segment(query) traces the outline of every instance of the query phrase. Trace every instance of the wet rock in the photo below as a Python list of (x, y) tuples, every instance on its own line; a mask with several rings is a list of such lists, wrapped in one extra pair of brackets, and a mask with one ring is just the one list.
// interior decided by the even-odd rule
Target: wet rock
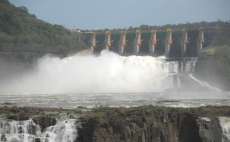
[(221, 128), (219, 124), (219, 122), (217, 118), (200, 117), (200, 118), (197, 119), (197, 120), (199, 127), (199, 132), (201, 139), (202, 137), (202, 142), (221, 142), (221, 134), (222, 136)]
[[(81, 116), (83, 128), (79, 129), (79, 133), (78, 142), (220, 142), (223, 140), (223, 136), (221, 128), (219, 124), (218, 117), (223, 115), (229, 117), (230, 107), (208, 107), (188, 109), (175, 108), (153, 107), (144, 107), (124, 109), (125, 108), (116, 109), (112, 109), (90, 112), (90, 115)], [(84, 132), (87, 131), (84, 127), (88, 128), (88, 120), (90, 120), (90, 125), (93, 126), (90, 130), (90, 134)], [(86, 139), (90, 135), (91, 139)]]
[[(76, 115), (79, 116), (78, 121), (80, 121), (81, 127), (76, 126), (77, 132), (78, 132), (76, 142), (230, 142), (230, 107), (212, 107), (212, 106), (197, 108), (171, 108), (163, 107), (143, 106), (145, 107), (129, 108), (99, 108)], [(0, 108), (0, 115), (8, 119), (19, 120), (28, 118), (32, 119), (35, 123), (41, 127), (42, 131), (48, 127), (55, 125), (58, 117), (60, 117), (60, 113), (64, 113), (67, 117), (73, 118), (78, 111), (71, 110), (55, 109), (19, 108)], [(0, 139), (4, 139), (4, 135), (2, 135)], [(40, 138), (35, 140), (39, 142)], [(31, 131), (30, 133), (35, 133)], [(13, 116), (15, 117), (8, 117)]]
[(37, 116), (39, 117), (35, 117), (34, 116), (33, 121), (40, 126), (42, 131), (46, 128), (50, 126), (51, 126), (55, 125), (57, 120), (56, 119), (55, 117), (47, 116)]

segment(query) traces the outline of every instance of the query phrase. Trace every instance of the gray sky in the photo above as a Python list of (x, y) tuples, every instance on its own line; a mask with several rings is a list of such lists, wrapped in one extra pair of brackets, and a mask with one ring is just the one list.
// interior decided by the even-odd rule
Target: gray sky
[(230, 0), (9, 0), (17, 6), (25, 6), (29, 9), (30, 13), (34, 14), (39, 18), (54, 24), (59, 24), (69, 28), (76, 27), (84, 29), (107, 28), (114, 28), (134, 26), (138, 26), (143, 24), (152, 25), (174, 24), (201, 21), (211, 21), (222, 20), (226, 21), (230, 20)]

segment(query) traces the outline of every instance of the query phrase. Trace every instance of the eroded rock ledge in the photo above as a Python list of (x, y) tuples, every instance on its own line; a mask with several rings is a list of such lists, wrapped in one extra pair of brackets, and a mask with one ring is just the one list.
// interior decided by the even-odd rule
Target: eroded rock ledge
[(81, 111), (81, 109), (71, 110), (57, 109), (43, 108), (45, 109), (33, 108), (28, 108), (4, 107), (0, 108), (0, 114), (2, 119), (19, 120), (26, 120), (30, 118), (44, 130), (48, 127), (56, 124), (56, 120), (61, 117), (65, 117), (70, 119), (77, 118), (82, 127), (76, 127), (78, 135), (76, 142), (230, 142), (230, 107), (210, 107), (212, 106), (197, 108), (169, 108), (163, 107), (143, 106), (145, 107), (129, 108), (99, 108), (88, 111)]

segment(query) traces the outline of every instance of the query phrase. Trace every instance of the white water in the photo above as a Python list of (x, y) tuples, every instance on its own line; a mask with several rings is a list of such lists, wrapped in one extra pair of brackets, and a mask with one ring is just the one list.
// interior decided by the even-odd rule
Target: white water
[(75, 93), (106, 93), (110, 92), (114, 93), (141, 92), (160, 92), (173, 87), (171, 74), (177, 72), (177, 63), (167, 63), (162, 57), (140, 56), (123, 57), (108, 51), (102, 51), (101, 55), (97, 57), (92, 55), (83, 56), (79, 55), (76, 55), (62, 59), (48, 56), (42, 58), (35, 69), (26, 75), (16, 78), (6, 83), (0, 87), (0, 93), (5, 94), (52, 94)]
[(71, 120), (58, 121), (56, 125), (48, 127), (44, 132), (42, 132), (40, 127), (33, 122), (33, 120), (19, 121), (14, 121), (0, 120), (0, 142), (33, 142), (37, 139), (38, 139), (42, 142), (73, 142), (76, 140), (77, 136), (77, 127), (80, 125), (76, 123), (76, 120), (70, 119)]
[(189, 74), (189, 77), (202, 86), (210, 89), (218, 92), (221, 92), (222, 90), (216, 87), (209, 84), (208, 82), (202, 81), (198, 79), (194, 76), (191, 74)]
[(219, 117), (220, 125), (222, 129), (222, 135), (223, 133), (222, 138), (222, 142), (230, 142), (230, 118), (228, 117)]
[[(108, 51), (102, 51), (101, 56), (85, 55), (75, 55), (61, 59), (56, 57), (46, 56), (40, 59), (33, 71), (28, 72), (23, 75), (4, 82), (0, 79), (0, 106), (8, 105), (46, 107), (55, 107), (74, 108), (80, 106), (90, 107), (101, 106), (123, 106), (128, 107), (144, 105), (159, 105), (187, 107), (193, 107), (209, 105), (229, 105), (229, 92), (224, 93), (214, 86), (209, 85), (207, 82), (202, 81), (190, 74), (194, 69), (196, 60), (192, 60), (187, 62), (182, 70), (178, 69), (180, 65), (176, 62), (167, 62), (164, 57), (140, 56), (134, 56), (124, 57)], [(185, 71), (179, 74), (178, 70)]]

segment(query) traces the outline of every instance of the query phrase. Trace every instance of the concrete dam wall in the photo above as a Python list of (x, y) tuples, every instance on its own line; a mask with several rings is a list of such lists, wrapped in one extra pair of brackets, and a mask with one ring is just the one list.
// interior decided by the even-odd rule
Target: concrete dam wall
[(125, 31), (115, 32), (108, 31), (104, 32), (82, 32), (81, 38), (92, 51), (96, 54), (100, 53), (104, 49), (106, 49), (118, 53), (118, 54), (127, 56), (130, 55), (143, 55), (160, 56), (164, 55), (168, 58), (172, 58), (174, 59), (188, 57), (197, 57), (200, 49), (204, 48), (209, 44), (205, 42), (206, 36), (205, 32), (201, 30), (193, 30), (187, 31), (183, 30), (179, 31), (173, 31), (169, 29), (164, 31), (163, 30), (159, 31), (155, 30), (150, 31), (146, 31), (136, 30), (136, 32)]

